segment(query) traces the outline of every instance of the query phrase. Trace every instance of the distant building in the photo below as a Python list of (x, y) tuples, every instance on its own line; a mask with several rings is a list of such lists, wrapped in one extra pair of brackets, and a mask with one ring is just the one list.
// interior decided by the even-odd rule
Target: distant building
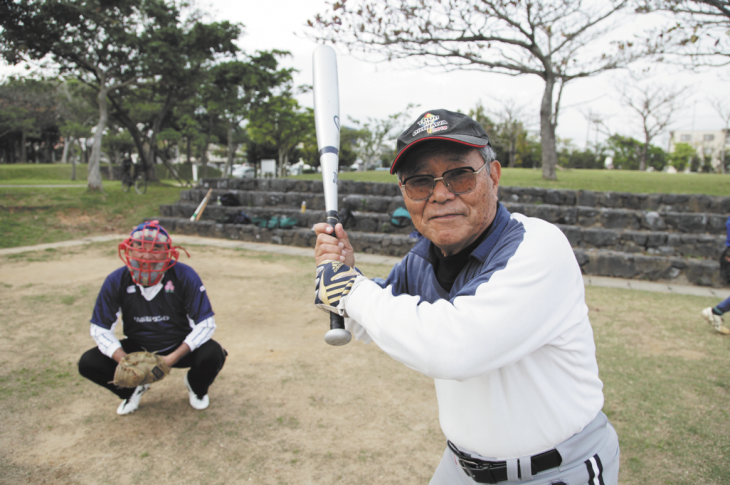
[(730, 150), (730, 131), (726, 130), (705, 131), (679, 130), (670, 132), (669, 149), (670, 154), (674, 151), (676, 144), (681, 143), (686, 143), (695, 148), (698, 156), (702, 157), (707, 156), (711, 157), (711, 161), (712, 165), (716, 170), (720, 171), (720, 162), (723, 157), (723, 150)]

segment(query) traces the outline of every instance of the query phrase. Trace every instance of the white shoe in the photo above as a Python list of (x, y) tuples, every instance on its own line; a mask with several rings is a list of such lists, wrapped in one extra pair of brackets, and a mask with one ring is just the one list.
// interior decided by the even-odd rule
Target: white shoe
[(122, 401), (117, 410), (117, 415), (125, 415), (130, 414), (137, 410), (139, 406), (140, 400), (142, 395), (151, 387), (148, 383), (147, 385), (137, 386), (132, 396)]
[(209, 405), (209, 398), (207, 394), (201, 398), (198, 397), (189, 384), (187, 375), (186, 373), (184, 380), (186, 387), (189, 392), (189, 400), (190, 404), (194, 409), (198, 410), (202, 410), (206, 409)]
[(708, 307), (701, 311), (701, 316), (709, 323), (714, 327), (715, 331), (724, 335), (730, 334), (730, 329), (729, 329), (723, 325), (723, 318), (713, 313), (712, 307)]

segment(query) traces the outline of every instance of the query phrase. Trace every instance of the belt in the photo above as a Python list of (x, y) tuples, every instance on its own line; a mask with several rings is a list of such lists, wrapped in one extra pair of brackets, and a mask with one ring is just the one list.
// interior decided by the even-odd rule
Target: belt
[[(447, 440), (447, 444), (450, 449), (458, 459), (460, 465), (466, 474), (477, 483), (484, 483), (493, 484), (508, 480), (507, 473), (507, 461), (487, 461), (476, 459), (457, 449), (455, 445)], [(562, 463), (562, 458), (556, 448), (546, 452), (535, 455), (531, 457), (531, 469), (533, 475), (549, 469), (557, 467)], [(522, 475), (521, 474), (518, 466), (518, 476)]]

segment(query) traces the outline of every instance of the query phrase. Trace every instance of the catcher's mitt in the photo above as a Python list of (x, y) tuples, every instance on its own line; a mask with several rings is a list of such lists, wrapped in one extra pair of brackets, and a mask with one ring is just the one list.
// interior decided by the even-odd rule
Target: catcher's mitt
[(114, 377), (113, 384), (119, 387), (126, 388), (134, 388), (141, 385), (150, 384), (161, 380), (170, 373), (170, 368), (159, 355), (145, 351), (140, 351), (125, 355), (121, 360), (116, 368)]

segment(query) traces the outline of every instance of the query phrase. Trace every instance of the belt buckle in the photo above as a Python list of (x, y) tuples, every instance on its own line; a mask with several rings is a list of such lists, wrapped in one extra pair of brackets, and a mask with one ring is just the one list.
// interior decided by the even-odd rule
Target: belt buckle
[[(476, 481), (477, 477), (479, 480), (488, 480), (476, 483), (483, 483), (496, 484), (498, 482), (491, 472), (492, 464), (485, 465), (459, 457), (459, 462), (463, 471), (471, 478)], [(474, 471), (482, 472), (479, 477), (474, 474)], [(484, 476), (483, 472), (485, 472), (489, 476)]]

